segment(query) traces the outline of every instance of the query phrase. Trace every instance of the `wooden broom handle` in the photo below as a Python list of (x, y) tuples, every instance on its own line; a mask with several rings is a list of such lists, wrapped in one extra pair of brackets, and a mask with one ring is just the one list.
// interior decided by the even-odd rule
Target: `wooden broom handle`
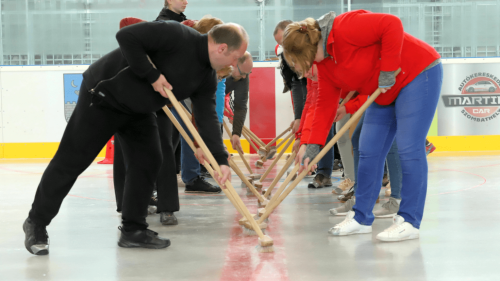
[(287, 138), (284, 138), (280, 143), (275, 146), (276, 148), (276, 150), (280, 148), (285, 142), (286, 144)]
[[(348, 129), (352, 123), (360, 117), (360, 114), (364, 113), (366, 109), (376, 98), (380, 94), (380, 90), (378, 89), (353, 116), (335, 135), (326, 146), (324, 146), (320, 152), (308, 165), (311, 167), (317, 163), (333, 146), (338, 140)], [(261, 217), (258, 222), (259, 224), (266, 219), (274, 210), (288, 195), (298, 184), (305, 176), (310, 170), (303, 170), (297, 177), (288, 188), (284, 191), (285, 187), (284, 183), (283, 183), (267, 205), (266, 207), (266, 211)], [(300, 165), (296, 165), (291, 174), (286, 178), (285, 182), (295, 174), (299, 169)]]
[(288, 148), (295, 138), (294, 137), (293, 133), (291, 133), (287, 136), (288, 140), (285, 146), (280, 152), (277, 157), (276, 157), (268, 168), (265, 172), (261, 177), (259, 181), (262, 183), (268, 175), (272, 169), (276, 164), (282, 156), (283, 154)]
[[(189, 136), (187, 134), (178, 121), (168, 108), (169, 107), (165, 106), (163, 108), (164, 111), (170, 119), (173, 124), (177, 129), (183, 137), (193, 151), (194, 152), (196, 152), (196, 147), (195, 147), (193, 142)], [(240, 214), (244, 217), (245, 217), (244, 213), (235, 201), (232, 195), (225, 190), (223, 190), (225, 194)], [(213, 178), (215, 179), (214, 172), (211, 166), (206, 163), (203, 163), (204, 166)]]
[(277, 201), (280, 196), (280, 194), (284, 191), (286, 187), (297, 172), (300, 167), (300, 165), (295, 165), (290, 174), (286, 177), (285, 181), (281, 184), (278, 190), (272, 197), (266, 207), (266, 211), (264, 215), (260, 218), (265, 218), (261, 220), (263, 221), (271, 214), (274, 209), (273, 207), (271, 210), (271, 206), (273, 206), (274, 202)]
[(259, 146), (264, 147), (265, 147), (265, 143), (258, 137), (248, 128), (245, 126), (243, 126), (243, 130), (246, 130), (247, 134), (249, 134), (249, 136), (253, 138), (253, 139)]
[(252, 140), (245, 131), (246, 130), (242, 130), (242, 134), (249, 143), (254, 149), (257, 153), (258, 149), (255, 145)]
[(236, 164), (233, 159), (230, 159), (229, 163), (232, 168), (245, 184), (257, 198), (260, 202), (264, 202), (265, 200), (264, 198), (256, 189), (247, 179)]
[[(357, 121), (366, 110), (374, 101), (381, 93), (380, 88), (377, 89), (370, 97), (352, 117), (335, 135), (322, 149), (318, 155), (308, 164), (310, 168), (311, 167), (319, 162), (322, 158), (327, 153), (349, 128), (353, 122)], [(286, 191), (276, 200), (269, 203), (270, 208), (268, 211), (266, 207), (266, 213), (271, 212), (283, 201), (286, 197), (298, 184), (305, 176), (310, 170), (306, 169), (301, 172)], [(395, 76), (397, 76), (401, 70), (400, 68), (395, 72)], [(266, 214), (261, 217), (262, 221), (263, 221)], [(299, 165), (297, 165), (294, 169), (298, 169)]]
[[(208, 158), (210, 163), (214, 169), (219, 175), (223, 175), (222, 174), (220, 167), (204, 142), (199, 134), (196, 130), (193, 125), (189, 120), (183, 109), (184, 107), (179, 103), (174, 95), (170, 90), (165, 87), (163, 87), (168, 96), (170, 101), (187, 127), (198, 144), (204, 153)], [(229, 180), (226, 180), (225, 186), (227, 187), (227, 193), (224, 191), (226, 194), (229, 193), (233, 198), (237, 206), (241, 209), (243, 215), (251, 224), (254, 230), (261, 239), (264, 240), (266, 239), (259, 226), (246, 207), (243, 202), (234, 189), (234, 188)], [(222, 190), (223, 185), (220, 182)]]
[(268, 198), (275, 186), (279, 181), (284, 174), (293, 162), (296, 155), (296, 152), (293, 152), (290, 156), (290, 158), (288, 159), (283, 167), (277, 175), (271, 184), (268, 188), (264, 195), (264, 198)]
[(289, 127), (279, 135), (276, 137), (270, 142), (266, 145), (266, 149), (267, 149), (275, 143), (275, 142), (289, 131), (293, 128), (291, 126)]
[(352, 97), (356, 91), (350, 91), (346, 97), (342, 102), (339, 107), (339, 108), (345, 105)]
[[(232, 148), (236, 150), (244, 163), (250, 174), (253, 174), (253, 169), (252, 171), (251, 167), (244, 156), (242, 150), (241, 152), (239, 148)], [(228, 126), (224, 119), (223, 121), (223, 124), (224, 128), (229, 135), (230, 132), (229, 128)]]

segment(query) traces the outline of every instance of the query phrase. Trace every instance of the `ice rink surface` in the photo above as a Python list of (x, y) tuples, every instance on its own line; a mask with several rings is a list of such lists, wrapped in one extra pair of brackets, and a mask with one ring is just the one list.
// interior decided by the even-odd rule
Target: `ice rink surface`
[[(147, 218), (151, 229), (171, 239), (172, 245), (163, 250), (126, 249), (116, 246), (119, 233), (120, 216), (116, 211), (111, 165), (92, 164), (80, 177), (64, 202), (58, 215), (47, 228), (50, 239), (50, 254), (46, 256), (33, 256), (25, 250), (22, 223), (27, 217), (38, 183), (49, 160), (0, 160), (0, 280), (210, 280), (454, 280), (500, 280), (500, 203), (500, 155), (446, 155), (436, 152), (429, 157), (429, 185), (424, 217), (418, 240), (390, 243), (381, 242), (375, 239), (376, 235), (391, 225), (392, 219), (376, 219), (373, 225), (373, 233), (340, 237), (331, 236), (326, 230), (342, 221), (343, 217), (329, 215), (329, 209), (340, 205), (331, 188), (309, 189), (306, 184), (313, 178), (305, 178), (271, 216), (266, 234), (274, 239), (275, 253), (260, 253), (256, 250), (257, 236), (245, 236), (237, 222), (240, 216), (223, 193), (216, 195), (196, 195), (184, 193), (184, 188), (179, 188), (181, 209), (176, 215), (179, 221), (178, 226), (161, 226), (158, 215), (152, 215)], [(240, 179), (233, 172), (232, 183), (252, 213), (257, 210), (257, 200), (242, 188)], [(264, 188), (269, 185), (285, 161), (281, 159), (264, 183)], [(334, 187), (339, 184), (341, 173), (333, 173)], [(242, 161), (238, 159), (237, 164), (246, 172)], [(257, 172), (262, 174), (271, 161)], [(382, 196), (377, 207), (388, 199)]]

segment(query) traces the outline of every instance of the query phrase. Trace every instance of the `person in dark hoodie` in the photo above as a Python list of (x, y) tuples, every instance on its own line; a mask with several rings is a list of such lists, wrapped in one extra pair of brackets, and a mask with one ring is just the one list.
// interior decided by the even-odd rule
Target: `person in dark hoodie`
[(188, 19), (186, 17), (183, 13), (188, 5), (188, 1), (186, 0), (165, 0), (165, 5), (164, 7), (158, 16), (156, 20), (173, 20), (179, 22), (181, 22)]
[[(198, 162), (195, 157), (193, 157), (191, 150), (187, 144), (180, 135), (180, 141), (175, 143), (179, 143), (177, 150), (180, 149), (180, 160), (176, 152), (176, 161), (182, 163), (180, 168), (182, 175), (182, 179), (177, 183), (186, 187), (185, 192), (194, 193), (220, 193), (221, 189), (217, 186), (211, 184), (205, 180), (205, 176), (211, 176), (207, 173), (202, 173)], [(188, 1), (184, 0), (165, 0), (165, 6), (160, 13), (156, 20), (173, 20), (181, 22), (187, 19), (183, 13), (188, 5)], [(172, 215), (169, 211), (162, 221), (168, 222), (176, 220), (173, 211), (178, 211), (179, 208), (175, 209), (172, 209)], [(173, 110), (173, 114), (177, 116), (176, 110)], [(161, 201), (160, 197), (157, 201)], [(168, 200), (173, 202), (176, 200)]]
[[(227, 160), (228, 156), (223, 146), (221, 134), (216, 134), (220, 129), (215, 109), (216, 71), (230, 65), (235, 66), (239, 58), (245, 53), (249, 40), (246, 31), (239, 25), (230, 23), (216, 26), (205, 36), (193, 29), (173, 21), (139, 23), (121, 29), (115, 36), (120, 46), (92, 64), (84, 73), (78, 102), (65, 130), (57, 152), (45, 171), (39, 185), (28, 217), (23, 224), (25, 235), (25, 247), (31, 254), (44, 255), (49, 253), (48, 235), (46, 228), (57, 214), (63, 201), (78, 177), (91, 164), (107, 141), (115, 134), (119, 137), (129, 164), (123, 200), (121, 235), (118, 242), (119, 247), (164, 248), (170, 246), (170, 241), (149, 230), (146, 222), (147, 208), (162, 160), (155, 113), (169, 102), (164, 87), (172, 90), (178, 100), (191, 99), (196, 123), (200, 134), (221, 168), (221, 173), (215, 176), (220, 183), (230, 179), (231, 175)], [(202, 162), (206, 157), (198, 148), (197, 155)]]
[[(187, 19), (184, 13), (188, 3), (188, 1), (180, 0), (165, 0), (164, 7), (161, 11), (156, 20), (174, 20), (178, 22), (183, 22)], [(176, 128), (173, 128), (172, 133), (172, 141), (174, 149), (175, 155), (176, 166), (177, 182), (178, 187), (186, 187), (180, 176), (181, 166), (181, 148), (180, 141), (181, 137), (179, 133)], [(168, 224), (174, 220), (173, 218), (168, 220)], [(220, 193), (220, 187), (218, 191)], [(168, 216), (169, 219), (172, 216)]]

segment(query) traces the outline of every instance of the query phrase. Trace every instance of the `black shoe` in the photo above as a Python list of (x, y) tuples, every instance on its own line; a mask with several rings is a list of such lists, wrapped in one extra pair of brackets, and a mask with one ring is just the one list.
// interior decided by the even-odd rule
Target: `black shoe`
[(332, 182), (331, 179), (320, 173), (319, 173), (314, 177), (313, 182), (309, 183), (308, 188), (322, 188), (328, 186), (332, 186)]
[(208, 172), (204, 166), (201, 166), (200, 169), (200, 175), (201, 177), (212, 178), (212, 177), (209, 172)]
[(185, 192), (188, 193), (219, 193), (222, 191), (219, 186), (215, 186), (207, 182), (203, 177), (199, 176), (193, 180), (189, 183), (186, 184)]
[(310, 175), (308, 174), (307, 173), (305, 177), (315, 177), (317, 173), (316, 170), (314, 171), (312, 171)]
[(347, 202), (347, 200), (351, 199), (354, 195), (354, 190), (352, 187), (347, 194), (343, 195), (340, 195), (336, 198), (339, 200), (343, 203)]
[(178, 225), (178, 221), (173, 212), (161, 212), (160, 217), (160, 221), (162, 224), (163, 225)]
[(389, 182), (389, 179), (387, 174), (384, 174), (382, 182), (382, 186), (385, 187), (386, 187)]
[(206, 178), (212, 178), (211, 174), (207, 171), (203, 172), (200, 172), (200, 176)]
[(138, 247), (152, 249), (161, 249), (170, 246), (170, 240), (165, 238), (159, 237), (157, 233), (149, 229), (132, 231), (128, 232), (125, 231), (120, 227), (117, 228), (122, 232), (120, 238), (118, 242), (118, 246), (126, 248), (136, 248)]
[(23, 229), (25, 233), (25, 246), (27, 250), (31, 253), (35, 255), (49, 255), (49, 240), (47, 231), (45, 226), (36, 225), (30, 218), (27, 218), (23, 225)]
[(335, 159), (334, 162), (333, 171), (338, 171), (343, 170), (343, 168), (342, 161), (338, 159)]
[(311, 182), (308, 184), (308, 188), (315, 188), (315, 189), (319, 188), (323, 188), (324, 186), (319, 185), (318, 186), (316, 182)]

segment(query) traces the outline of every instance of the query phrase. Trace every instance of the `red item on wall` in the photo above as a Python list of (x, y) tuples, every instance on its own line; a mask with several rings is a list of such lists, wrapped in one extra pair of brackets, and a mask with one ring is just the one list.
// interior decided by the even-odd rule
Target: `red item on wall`
[[(269, 97), (275, 97), (275, 68), (265, 67), (267, 68), (254, 68), (250, 75), (249, 96), (249, 107), (251, 110), (249, 114), (250, 130), (254, 133), (265, 143), (267, 143), (273, 139), (276, 135), (276, 110), (275, 105), (276, 103), (275, 98), (270, 99)], [(250, 148), (250, 153), (258, 153), (252, 148)]]

